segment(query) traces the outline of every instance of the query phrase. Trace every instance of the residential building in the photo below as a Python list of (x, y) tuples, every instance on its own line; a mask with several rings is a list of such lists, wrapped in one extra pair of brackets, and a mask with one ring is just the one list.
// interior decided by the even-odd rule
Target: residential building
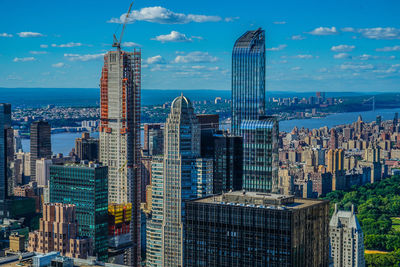
[(260, 116), (265, 114), (265, 31), (260, 28), (254, 31), (248, 31), (241, 36), (234, 44), (232, 55), (232, 133), (235, 135), (241, 135), (240, 127), (243, 120), (256, 120)]
[(363, 233), (360, 225), (355, 213), (354, 206), (351, 207), (351, 211), (338, 210), (337, 204), (335, 204), (335, 209), (333, 214), (329, 223), (330, 253), (335, 267), (361, 267), (365, 266), (364, 249)]
[(30, 133), (30, 181), (36, 181), (36, 160), (43, 158), (50, 159), (52, 155), (51, 146), (51, 132), (50, 123), (43, 121), (36, 121), (31, 124)]
[(93, 242), (93, 251), (99, 260), (103, 261), (107, 260), (108, 238), (107, 234), (108, 230), (107, 216), (108, 212), (108, 167), (95, 164), (83, 165), (77, 164), (71, 164), (67, 165), (54, 165), (50, 166), (50, 179), (49, 186), (51, 203), (59, 203), (72, 204), (76, 205), (76, 217), (78, 225), (79, 236), (86, 237), (91, 237)]
[(97, 161), (99, 157), (99, 140), (90, 136), (89, 132), (84, 132), (86, 133), (83, 133), (81, 138), (76, 138), (75, 143), (75, 152), (79, 159), (80, 160)]
[(261, 116), (259, 120), (243, 120), (241, 126), (241, 130), (243, 137), (243, 189), (248, 191), (263, 192), (277, 192), (278, 180), (278, 168), (279, 160), (278, 147), (279, 127), (277, 119), (271, 116)]
[(100, 92), (101, 98), (99, 138), (100, 142), (100, 148), (99, 161), (108, 167), (108, 193), (109, 203), (123, 204), (132, 203), (131, 233), (133, 245), (129, 252), (130, 256), (125, 264), (133, 266), (137, 266), (141, 260), (140, 235), (141, 220), (140, 217), (140, 182), (141, 178), (140, 171), (140, 111), (141, 69), (141, 50), (136, 50), (129, 52), (118, 50), (105, 53), (100, 83)]
[(186, 202), (184, 266), (271, 266), (316, 266), (327, 267), (329, 263), (329, 237), (328, 232), (329, 210), (328, 201), (296, 198), (292, 196), (266, 193), (234, 191), (229, 193), (211, 196)]

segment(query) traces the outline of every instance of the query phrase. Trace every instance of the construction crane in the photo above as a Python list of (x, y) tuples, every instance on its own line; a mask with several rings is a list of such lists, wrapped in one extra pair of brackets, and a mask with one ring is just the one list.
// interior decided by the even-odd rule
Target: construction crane
[(124, 32), (128, 18), (130, 14), (133, 3), (134, 2), (132, 2), (129, 7), (128, 11), (126, 15), (123, 23), (123, 27), (121, 32), (119, 40), (117, 38), (115, 34), (113, 34), (113, 42), (112, 47), (116, 47), (118, 51), (119, 50), (121, 49), (121, 43)]

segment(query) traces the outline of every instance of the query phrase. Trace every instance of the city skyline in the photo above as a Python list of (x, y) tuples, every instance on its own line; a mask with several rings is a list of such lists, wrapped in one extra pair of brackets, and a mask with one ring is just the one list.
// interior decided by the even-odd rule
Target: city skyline
[[(198, 6), (180, 1), (169, 1), (168, 4), (161, 1), (134, 2), (132, 18), (137, 21), (128, 25), (122, 46), (129, 51), (138, 43), (143, 53), (143, 89), (230, 89), (231, 62), (230, 64), (232, 44), (244, 31), (261, 27), (266, 30), (266, 90), (281, 91), (396, 91), (400, 75), (399, 53), (400, 49), (400, 29), (396, 27), (396, 2), (364, 3), (360, 1), (327, 3), (321, 4), (315, 1), (300, 4), (293, 1), (284, 4), (256, 1), (251, 5), (234, 5), (225, 1), (213, 2), (207, 1)], [(37, 4), (24, 2), (18, 9), (11, 3), (4, 3), (5, 9), (10, 10), (0, 20), (5, 25), (0, 32), (0, 46), (3, 52), (0, 56), (0, 87), (70, 87), (97, 88), (99, 83), (99, 72), (103, 54), (111, 48), (112, 34), (120, 30), (118, 22), (131, 2), (124, 1), (115, 6), (102, 2), (95, 6), (90, 3), (79, 3), (79, 9), (73, 2), (63, 6), (63, 12), (54, 12), (59, 6), (48, 1)], [(66, 22), (69, 14), (74, 14), (74, 19)], [(18, 20), (18, 16), (23, 16), (25, 20)]]

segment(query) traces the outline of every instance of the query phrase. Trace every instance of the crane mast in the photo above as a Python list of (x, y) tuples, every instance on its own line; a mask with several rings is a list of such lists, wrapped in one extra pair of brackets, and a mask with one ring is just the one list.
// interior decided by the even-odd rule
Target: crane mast
[(132, 2), (129, 7), (128, 11), (126, 15), (123, 23), (123, 27), (121, 32), (119, 40), (117, 38), (115, 34), (113, 36), (113, 42), (112, 47), (116, 47), (118, 51), (119, 50), (121, 49), (121, 43), (124, 32), (128, 18), (130, 14), (133, 3), (134, 2)]

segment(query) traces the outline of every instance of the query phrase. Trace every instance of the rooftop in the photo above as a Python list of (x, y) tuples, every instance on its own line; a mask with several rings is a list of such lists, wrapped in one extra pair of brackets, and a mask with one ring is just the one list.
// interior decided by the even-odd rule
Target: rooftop
[(218, 195), (203, 198), (195, 200), (192, 202), (208, 203), (212, 204), (227, 205), (231, 205), (251, 207), (256, 208), (279, 209), (300, 209), (308, 207), (319, 204), (322, 202), (327, 202), (324, 200), (310, 199), (296, 198), (291, 195), (276, 194), (268, 193), (251, 192), (237, 191), (225, 193)]

